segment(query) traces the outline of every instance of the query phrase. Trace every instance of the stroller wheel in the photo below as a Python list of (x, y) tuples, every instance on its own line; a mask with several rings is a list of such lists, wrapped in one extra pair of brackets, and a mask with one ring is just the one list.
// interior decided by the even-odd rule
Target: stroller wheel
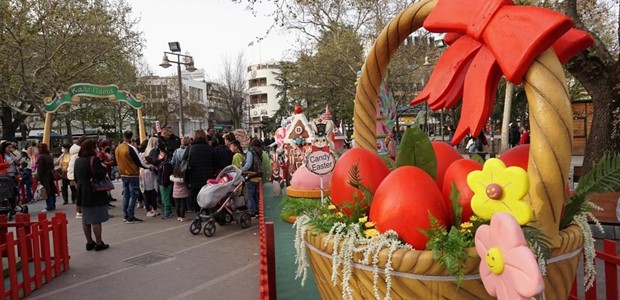
[(189, 230), (193, 235), (195, 235), (199, 234), (202, 226), (201, 221), (200, 219), (194, 219), (190, 225)]
[(239, 221), (238, 223), (241, 228), (245, 229), (251, 226), (251, 216), (247, 213), (243, 213), (240, 217)]
[(209, 221), (205, 223), (203, 232), (205, 236), (210, 237), (211, 237), (215, 234), (216, 228), (215, 223), (211, 221)]

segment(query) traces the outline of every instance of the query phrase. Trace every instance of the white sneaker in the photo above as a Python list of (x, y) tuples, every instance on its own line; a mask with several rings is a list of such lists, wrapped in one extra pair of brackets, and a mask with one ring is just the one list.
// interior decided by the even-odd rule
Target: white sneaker
[(78, 212), (77, 211), (75, 219), (76, 218), (77, 219), (81, 219), (82, 217), (82, 213)]
[(146, 216), (149, 217), (153, 217), (155, 216), (155, 212), (154, 211), (151, 211), (147, 212)]

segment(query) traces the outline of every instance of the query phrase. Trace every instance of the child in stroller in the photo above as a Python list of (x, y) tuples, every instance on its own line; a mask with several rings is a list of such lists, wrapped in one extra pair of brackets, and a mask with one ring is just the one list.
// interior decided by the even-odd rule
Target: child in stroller
[(244, 229), (250, 227), (251, 223), (251, 215), (247, 212), (246, 202), (241, 191), (246, 179), (244, 178), (241, 170), (234, 166), (226, 166), (218, 175), (216, 179), (212, 179), (202, 188), (197, 197), (197, 201), (201, 209), (194, 220), (190, 225), (190, 232), (195, 235), (199, 233), (204, 221), (203, 233), (208, 237), (214, 236), (216, 230), (215, 223), (223, 225), (236, 221), (239, 226)]
[(23, 213), (28, 213), (28, 207), (25, 205), (21, 206), (16, 204), (16, 197), (17, 197), (15, 180), (12, 176), (5, 174), (0, 174), (0, 214), (4, 214), (7, 215), (9, 221), (11, 221), (13, 216), (18, 212)]

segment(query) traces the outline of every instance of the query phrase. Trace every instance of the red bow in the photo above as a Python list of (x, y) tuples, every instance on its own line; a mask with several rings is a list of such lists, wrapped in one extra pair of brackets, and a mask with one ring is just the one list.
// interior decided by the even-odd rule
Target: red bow
[(453, 107), (461, 96), (463, 101), (460, 121), (451, 143), (456, 144), (469, 132), (475, 136), (479, 134), (490, 114), (495, 100), (496, 88), (502, 75), (512, 82), (518, 84), (522, 82), (525, 73), (534, 59), (544, 51), (553, 45), (560, 61), (564, 63), (569, 59), (593, 44), (592, 38), (585, 32), (570, 28), (573, 23), (569, 18), (556, 12), (536, 7), (516, 6), (509, 0), (440, 0), (424, 22), (424, 26), (427, 30), (437, 32), (449, 32), (444, 39), (450, 46), (438, 61), (426, 87), (410, 104), (414, 105), (428, 99), (428, 105), (434, 110)]
[(326, 152), (330, 152), (329, 146), (317, 147), (313, 145), (311, 147), (311, 151), (314, 152), (321, 151)]

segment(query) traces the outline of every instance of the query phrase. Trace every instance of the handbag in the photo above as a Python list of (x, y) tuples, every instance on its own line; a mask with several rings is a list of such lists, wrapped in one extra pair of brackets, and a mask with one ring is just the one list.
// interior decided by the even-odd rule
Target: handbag
[(183, 179), (187, 182), (188, 182), (190, 170), (191, 168), (189, 161), (190, 163), (190, 158), (191, 152), (189, 152), (191, 147), (187, 147), (188, 154), (186, 160), (184, 157), (181, 161), (179, 167), (180, 174)]
[(54, 181), (57, 181), (63, 179), (63, 172), (61, 170), (57, 169), (53, 169), (52, 172), (52, 177)]
[(93, 164), (95, 156), (91, 156), (90, 160), (91, 182), (93, 190), (93, 191), (98, 192), (105, 191), (109, 191), (114, 189), (114, 186), (110, 179), (106, 176), (102, 179), (98, 180), (95, 175)]

